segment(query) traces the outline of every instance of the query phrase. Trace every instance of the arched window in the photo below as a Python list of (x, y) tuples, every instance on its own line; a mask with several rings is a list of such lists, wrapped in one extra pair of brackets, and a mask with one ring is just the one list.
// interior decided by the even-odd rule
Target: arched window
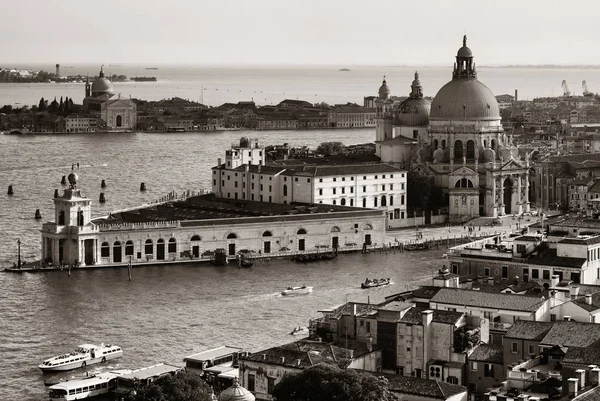
[(372, 225), (367, 223), (364, 227), (363, 230), (371, 230), (373, 229)]
[(387, 200), (385, 196), (382, 196), (381, 199), (381, 206), (383, 207), (387, 206)]
[(199, 241), (201, 240), (200, 236), (196, 235), (194, 235), (193, 237), (192, 235), (191, 241)]
[(121, 242), (117, 241), (113, 244), (113, 262), (114, 262), (118, 263), (122, 261), (122, 249)]
[(487, 149), (487, 139), (484, 139), (483, 141), (483, 145), (484, 149)]
[(466, 178), (463, 178), (456, 182), (455, 187), (456, 188), (473, 188), (474, 186), (472, 181)]
[(334, 206), (335, 204), (336, 206), (337, 202), (334, 198), (333, 203)]
[(229, 235), (228, 233), (227, 239), (236, 239), (237, 237), (238, 236), (234, 233), (230, 233)]
[(340, 205), (342, 205), (342, 206), (346, 205), (346, 199), (344, 198), (343, 197), (340, 201)]
[(177, 244), (176, 239), (172, 237), (172, 238), (169, 239), (168, 244), (168, 253), (176, 253), (177, 251)]
[(378, 198), (376, 197), (374, 197), (374, 207), (378, 207)]
[(393, 199), (394, 199), (392, 195), (390, 195), (389, 200), (390, 207), (391, 206), (393, 206)]
[(365, 208), (366, 208), (367, 201), (366, 198), (363, 198), (362, 201), (362, 207)]
[(271, 237), (272, 235), (273, 234), (269, 231), (265, 231), (262, 235), (264, 237)]
[(145, 242), (145, 254), (148, 255), (152, 255), (153, 253), (153, 242), (151, 239), (147, 239)]
[(491, 147), (495, 152), (496, 150), (496, 142), (493, 138), (491, 141)]
[(354, 206), (353, 201), (353, 199), (350, 199), (350, 206)]
[(461, 160), (463, 157), (463, 145), (461, 140), (456, 140), (454, 144), (454, 156), (455, 160)]
[(110, 255), (110, 246), (108, 242), (103, 242), (101, 245), (101, 257), (109, 257)]
[(475, 158), (475, 145), (473, 140), (469, 140), (468, 142), (467, 140), (467, 153), (466, 157), (471, 160)]
[(336, 226), (334, 226), (331, 228), (331, 232), (340, 232), (340, 228)]
[(447, 148), (446, 147), (446, 140), (442, 140), (441, 143), (442, 150), (443, 149)]
[(116, 125), (117, 127), (121, 127), (122, 125), (122, 116), (120, 115), (119, 114), (116, 118)]
[(165, 258), (165, 246), (164, 239), (161, 238), (157, 240), (156, 253), (156, 259), (159, 260), (164, 260)]
[(307, 233), (306, 229), (302, 228), (298, 230), (297, 233), (299, 235), (303, 235), (307, 234)]
[(283, 195), (284, 197), (287, 196), (287, 184), (284, 184), (283, 187)]
[(134, 254), (134, 244), (132, 240), (128, 240), (126, 243), (125, 248), (125, 255), (128, 256), (133, 256)]
[(439, 140), (435, 139), (434, 138), (433, 145), (434, 150), (438, 148), (438, 141)]

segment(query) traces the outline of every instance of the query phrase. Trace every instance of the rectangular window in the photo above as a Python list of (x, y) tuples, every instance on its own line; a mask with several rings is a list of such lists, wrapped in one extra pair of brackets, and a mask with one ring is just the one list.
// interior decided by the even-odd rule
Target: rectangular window
[(237, 188), (238, 187), (238, 183), (236, 180), (234, 183), (234, 187)]
[(270, 377), (268, 377), (267, 380), (268, 384), (267, 391), (268, 394), (272, 394), (274, 389), (275, 383), (275, 379)]
[(385, 184), (382, 184), (382, 191), (385, 191)]
[(334, 177), (333, 180), (333, 182), (336, 182), (336, 177)]
[(272, 192), (272, 187), (273, 186), (269, 185), (269, 192)]
[(511, 352), (514, 353), (518, 353), (518, 343), (516, 342), (512, 342), (511, 345)]
[(551, 322), (555, 322), (556, 320), (556, 314), (551, 314), (550, 317)]
[(523, 268), (522, 271), (523, 277), (525, 277), (525, 275), (529, 276), (529, 268)]
[(321, 182), (322, 184), (323, 180), (322, 177), (321, 179), (320, 177), (319, 182)]
[(365, 186), (363, 186), (363, 193), (367, 191), (367, 187)]
[(484, 377), (493, 377), (493, 365), (491, 364), (486, 363), (485, 365), (484, 363)]
[(507, 279), (508, 277), (508, 266), (502, 266), (502, 277), (503, 279)]
[(321, 188), (319, 188), (319, 195), (323, 195), (323, 189)]
[(336, 188), (332, 188), (332, 189), (333, 192), (331, 193), (336, 194)]
[(366, 332), (369, 333), (371, 332), (371, 322), (366, 322)]
[(216, 179), (213, 179), (213, 185), (217, 186), (215, 185), (218, 185), (216, 183)]
[(378, 175), (374, 175), (376, 176), (373, 178), (378, 179)]
[(311, 181), (311, 180), (309, 177), (307, 180), (307, 183), (310, 183)]
[(470, 370), (475, 371), (477, 371), (477, 362), (475, 362), (471, 361), (470, 364)]
[(354, 181), (354, 177), (350, 177), (350, 180), (353, 181)]
[(537, 269), (532, 269), (532, 278), (535, 279), (539, 279), (539, 270)]
[(542, 271), (543, 277), (544, 280), (549, 280), (550, 278), (550, 271), (548, 270), (544, 270)]
[(221, 182), (221, 186), (225, 186), (224, 181), (223, 179)]
[(393, 189), (393, 184), (390, 184), (390, 191), (394, 190)]
[(363, 176), (363, 180), (367, 180), (367, 176)]
[(535, 346), (533, 344), (529, 344), (528, 347), (528, 354), (530, 355), (534, 355), (535, 353)]
[(341, 189), (341, 193), (344, 194), (345, 192), (345, 187), (342, 187)]
[(254, 392), (255, 390), (255, 375), (253, 374), (248, 374), (248, 380), (247, 387), (248, 391)]
[(489, 277), (490, 275), (490, 269), (489, 267), (485, 267), (484, 270), (484, 276)]
[(353, 187), (350, 187), (350, 193), (353, 193)]
[(295, 182), (298, 182), (298, 177), (295, 177)]

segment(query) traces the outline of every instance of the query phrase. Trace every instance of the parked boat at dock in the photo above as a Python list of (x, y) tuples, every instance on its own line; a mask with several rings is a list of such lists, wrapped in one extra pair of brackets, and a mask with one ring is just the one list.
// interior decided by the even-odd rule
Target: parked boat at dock
[(290, 333), (290, 335), (307, 335), (309, 332), (308, 328), (306, 327), (295, 327)]
[(365, 282), (361, 283), (361, 288), (364, 289), (372, 288), (391, 284), (391, 280), (390, 278), (386, 278), (376, 279), (371, 280), (367, 278)]
[(314, 287), (310, 287), (305, 285), (301, 287), (287, 287), (281, 294), (285, 296), (296, 295), (305, 295), (311, 293)]
[(98, 346), (91, 344), (84, 344), (77, 347), (73, 352), (46, 359), (39, 367), (43, 372), (58, 371), (66, 371), (93, 364), (99, 363), (103, 363), (109, 360), (118, 358), (122, 356), (123, 352), (121, 348), (117, 346), (102, 343)]
[(131, 373), (131, 370), (118, 370), (109, 372), (99, 373), (93, 376), (80, 379), (75, 379), (57, 383), (49, 387), (49, 399), (52, 401), (65, 401), (86, 399), (109, 393), (116, 388), (116, 381), (117, 377), (124, 374)]

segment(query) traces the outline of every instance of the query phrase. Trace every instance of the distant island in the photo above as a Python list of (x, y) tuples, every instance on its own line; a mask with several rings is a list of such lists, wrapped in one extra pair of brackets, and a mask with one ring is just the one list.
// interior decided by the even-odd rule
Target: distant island
[(144, 69), (148, 70), (158, 70), (158, 68), (154, 67), (148, 67)]
[(337, 71), (341, 71), (346, 72), (351, 71), (350, 69), (346, 68), (342, 68)]
[(133, 77), (129, 79), (132, 81), (139, 82), (156, 82), (158, 78), (154, 77)]

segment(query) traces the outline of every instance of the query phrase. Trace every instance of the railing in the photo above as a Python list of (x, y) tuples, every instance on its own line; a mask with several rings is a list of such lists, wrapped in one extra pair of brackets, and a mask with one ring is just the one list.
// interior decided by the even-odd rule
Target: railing
[(508, 331), (509, 329), (513, 324), (513, 323), (494, 322), (490, 322), (490, 329), (493, 330), (504, 331)]

